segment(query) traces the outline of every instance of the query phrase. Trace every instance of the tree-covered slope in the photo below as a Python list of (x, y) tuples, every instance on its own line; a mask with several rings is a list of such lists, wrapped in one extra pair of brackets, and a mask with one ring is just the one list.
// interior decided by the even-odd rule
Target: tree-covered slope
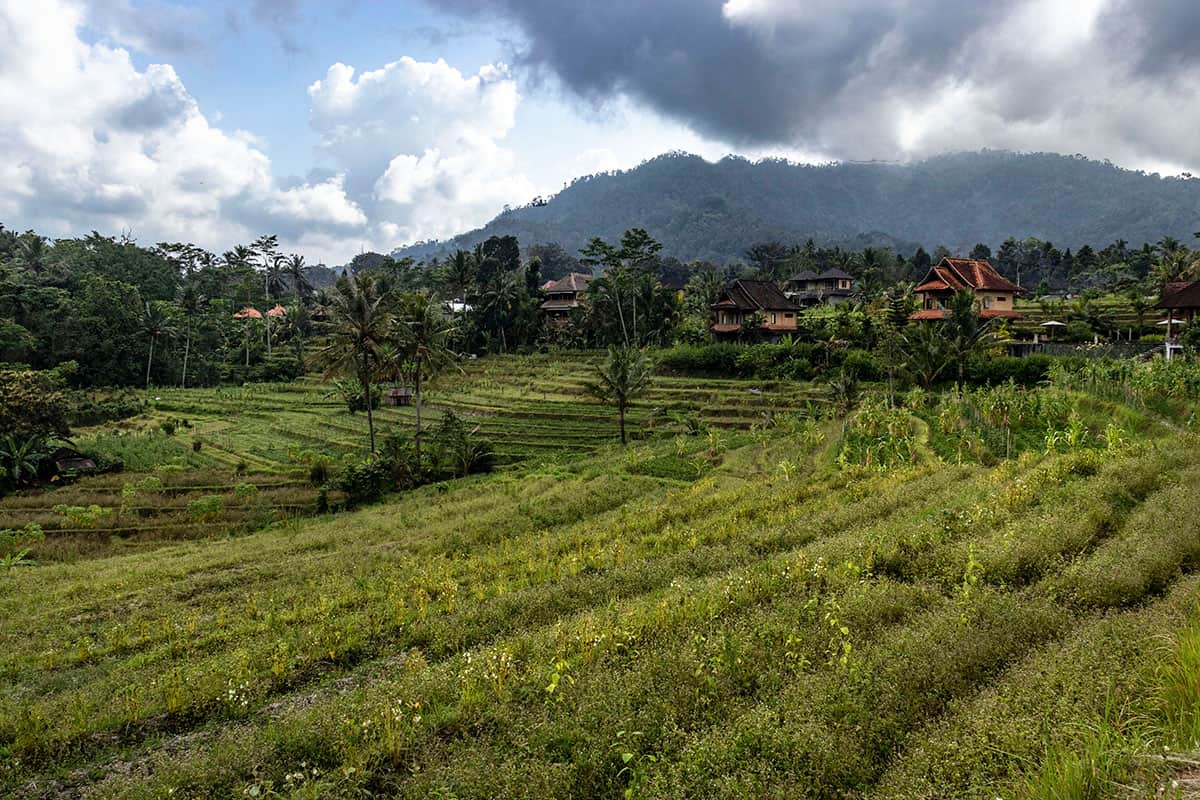
[(683, 260), (700, 258), (722, 261), (738, 258), (753, 243), (774, 239), (789, 242), (813, 238), (822, 244), (892, 244), (903, 252), (919, 244), (964, 249), (980, 241), (996, 247), (1006, 238), (1035, 236), (1065, 248), (1124, 239), (1135, 244), (1171, 236), (1188, 241), (1200, 225), (1200, 180), (1156, 176), (1074, 156), (986, 151), (945, 155), (912, 164), (848, 163), (817, 166), (728, 158), (714, 164), (688, 154), (665, 154), (629, 171), (582, 177), (545, 203), (507, 210), (482, 228), (444, 242), (419, 244), (399, 252), (420, 258), (471, 245), (491, 235), (516, 235), (522, 243), (557, 242), (574, 251), (595, 235), (615, 240), (627, 227), (644, 227), (664, 244), (667, 253)]

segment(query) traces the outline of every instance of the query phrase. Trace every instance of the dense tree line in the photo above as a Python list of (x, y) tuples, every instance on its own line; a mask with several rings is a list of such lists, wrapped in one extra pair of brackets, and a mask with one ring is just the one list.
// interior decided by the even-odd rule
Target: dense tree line
[[(71, 379), (78, 385), (199, 385), (290, 377), (302, 373), (324, 335), (338, 271), (281, 252), (275, 237), (267, 235), (218, 255), (186, 243), (161, 243), (150, 247), (93, 232), (84, 237), (51, 241), (33, 232), (18, 233), (0, 228), (0, 363), (47, 369), (71, 360), (79, 364)], [(511, 352), (546, 346), (629, 347), (707, 341), (711, 305), (729, 278), (741, 276), (782, 282), (797, 272), (841, 269), (856, 277), (859, 303), (873, 303), (919, 280), (950, 249), (918, 247), (908, 256), (888, 247), (821, 247), (811, 238), (799, 243), (768, 239), (748, 246), (738, 263), (681, 262), (643, 228), (630, 228), (614, 241), (594, 236), (575, 254), (552, 242), (523, 247), (513, 236), (495, 236), (424, 262), (374, 253), (355, 255), (344, 272), (351, 276), (370, 275), (381, 295), (434, 297), (453, 323), (451, 347), (457, 353)], [(956, 254), (990, 259), (1001, 272), (1034, 293), (1115, 291), (1128, 295), (1136, 313), (1147, 314), (1154, 294), (1166, 281), (1200, 277), (1200, 251), (1170, 237), (1135, 247), (1121, 239), (1101, 247), (1061, 248), (1036, 238), (1008, 239), (993, 252), (986, 243)], [(585, 301), (566, 324), (551, 324), (540, 311), (546, 283), (574, 271), (593, 275)], [(1104, 334), (1104, 320), (1082, 309), (1073, 316)]]

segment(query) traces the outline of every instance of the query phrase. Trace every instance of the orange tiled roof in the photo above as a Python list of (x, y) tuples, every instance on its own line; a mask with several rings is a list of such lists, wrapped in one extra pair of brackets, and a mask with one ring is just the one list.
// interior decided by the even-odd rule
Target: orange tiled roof
[(967, 288), (978, 290), (1002, 291), (1017, 294), (1024, 293), (1023, 289), (1002, 276), (985, 260), (964, 259), (945, 257), (936, 265), (932, 267), (923, 281), (914, 291), (946, 291)]

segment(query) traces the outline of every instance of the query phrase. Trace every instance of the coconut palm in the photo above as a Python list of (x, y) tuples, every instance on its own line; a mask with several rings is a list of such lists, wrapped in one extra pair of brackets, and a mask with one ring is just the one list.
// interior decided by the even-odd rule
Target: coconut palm
[(163, 337), (173, 337), (176, 333), (174, 322), (168, 315), (161, 304), (146, 302), (144, 310), (139, 320), (142, 331), (149, 339), (149, 343), (145, 385), (149, 390), (152, 365), (158, 340)]
[(498, 270), (487, 286), (483, 287), (482, 304), (484, 313), (491, 318), (501, 342), (501, 352), (506, 352), (507, 348), (506, 328), (513, 310), (520, 300), (523, 289), (523, 281), (517, 273), (502, 270)]
[(416, 416), (415, 451), (418, 465), (420, 461), (422, 424), (422, 380), (456, 361), (457, 355), (449, 348), (456, 330), (456, 324), (444, 313), (440, 302), (425, 294), (411, 294), (403, 298), (392, 328), (392, 339), (412, 381)]
[(40, 273), (45, 270), (49, 256), (47, 241), (44, 237), (28, 232), (20, 237), (15, 256), (16, 263), (23, 268), (33, 273)]
[(185, 320), (185, 347), (183, 356), (181, 384), (182, 388), (186, 388), (190, 350), (194, 320), (207, 306), (207, 298), (197, 290), (195, 284), (189, 281), (182, 286), (178, 294), (176, 303)]
[(991, 320), (985, 320), (980, 315), (975, 295), (972, 291), (964, 289), (957, 292), (951, 300), (949, 307), (950, 314), (944, 322), (945, 343), (950, 362), (956, 366), (956, 378), (958, 390), (962, 390), (967, 362), (983, 348), (991, 332)]
[(309, 268), (303, 256), (298, 254), (293, 254), (285, 260), (285, 266), (284, 271), (293, 292), (295, 303), (299, 305), (310, 297), (313, 291), (311, 283), (307, 279)]
[(327, 340), (319, 355), (326, 368), (326, 378), (338, 373), (350, 373), (357, 377), (363, 393), (363, 398), (367, 413), (371, 453), (377, 450), (371, 396), (372, 379), (378, 370), (380, 349), (389, 336), (392, 316), (376, 280), (368, 271), (339, 279), (326, 307), (327, 320), (324, 324)]
[(609, 346), (607, 361), (596, 368), (596, 380), (585, 385), (588, 393), (605, 403), (615, 405), (618, 411), (621, 443), (626, 445), (626, 412), (632, 401), (642, 396), (649, 389), (651, 373), (648, 358), (639, 350), (634, 348)]

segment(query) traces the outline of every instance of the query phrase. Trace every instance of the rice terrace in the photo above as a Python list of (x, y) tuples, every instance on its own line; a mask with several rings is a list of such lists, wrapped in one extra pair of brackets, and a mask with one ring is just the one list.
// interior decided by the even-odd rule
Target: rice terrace
[(388, 0), (0, 0), (0, 723), (1, 800), (1200, 800), (1200, 102), (1200, 6), (1197, 2), (882, 0)]
[[(1191, 427), (1197, 372), (1183, 363), (1147, 368), (1140, 391), (1090, 365), (1030, 391), (1009, 386), (941, 396), (911, 389), (894, 408), (870, 402), (841, 418), (811, 383), (722, 380), (716, 389), (663, 377), (630, 417), (649, 432), (625, 449), (612, 445), (612, 415), (578, 397), (576, 384), (591, 358), (484, 358), (430, 394), (432, 416), (449, 409), (480, 423), (505, 457), (503, 470), (414, 489), (383, 504), (326, 518), (288, 513), (309, 500), (303, 453), (352, 450), (364, 424), (305, 383), (158, 392), (139, 422), (186, 417), (201, 448), (152, 449), (140, 472), (85, 478), (66, 489), (4, 500), (5, 525), (46, 518), (57, 493), (113, 511), (86, 532), (46, 525), (45, 562), (4, 575), (3, 701), (4, 787), (13, 795), (118, 797), (391, 795), (416, 797), (695, 796), (1037, 796), (1047, 782), (1132, 773), (1149, 782), (1174, 773), (1161, 748), (1195, 735), (1197, 514), (1200, 461)], [(185, 499), (201, 492), (226, 502), (197, 532)], [(239, 536), (243, 503), (275, 518)], [(561, 447), (548, 447), (540, 427), (551, 417), (566, 421)], [(657, 408), (696, 411), (694, 420), (650, 422)], [(121, 485), (144, 486), (133, 502), (151, 516), (121, 508)], [(407, 426), (411, 409), (397, 409), (378, 424)]]

